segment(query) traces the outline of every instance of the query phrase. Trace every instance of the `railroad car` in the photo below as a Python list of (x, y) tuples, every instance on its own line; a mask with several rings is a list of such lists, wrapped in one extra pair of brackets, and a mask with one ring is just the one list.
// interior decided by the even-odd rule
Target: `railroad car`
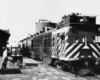
[[(34, 35), (33, 37), (29, 37), (32, 39), (28, 39), (26, 40), (30, 40), (31, 44), (30, 45), (31, 51), (30, 55), (36, 59), (45, 61), (45, 62), (49, 63), (54, 66), (58, 66), (57, 65), (61, 66), (62, 69), (65, 70), (73, 72), (77, 75), (79, 73), (83, 73), (84, 75), (86, 71), (84, 72), (81, 71), (86, 68), (87, 72), (89, 71), (94, 74), (96, 73), (96, 71), (100, 70), (100, 35), (100, 25), (97, 25), (96, 22), (96, 17), (94, 16), (85, 16), (78, 14), (72, 13), (74, 14), (72, 14), (62, 17), (62, 21), (59, 23), (54, 26), (56, 27), (48, 26), (52, 28), (50, 30), (46, 30)], [(98, 66), (99, 66), (98, 69), (95, 67)], [(46, 27), (45, 25), (44, 28)], [(27, 46), (28, 44), (25, 46)]]

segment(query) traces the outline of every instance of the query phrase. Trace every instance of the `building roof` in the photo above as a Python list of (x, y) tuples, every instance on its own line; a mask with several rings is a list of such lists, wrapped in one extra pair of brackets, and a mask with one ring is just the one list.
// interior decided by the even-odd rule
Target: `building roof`
[(4, 30), (0, 29), (0, 31), (9, 35), (10, 35), (9, 30)]

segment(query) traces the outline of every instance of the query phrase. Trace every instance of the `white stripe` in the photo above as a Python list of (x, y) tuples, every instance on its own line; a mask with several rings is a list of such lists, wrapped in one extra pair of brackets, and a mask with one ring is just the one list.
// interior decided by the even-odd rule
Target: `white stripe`
[(90, 48), (86, 45), (81, 49), (88, 49)]
[(52, 54), (54, 51), (53, 46), (52, 48)]
[(98, 39), (96, 35), (95, 37), (95, 41), (98, 42)]
[(67, 35), (65, 38), (65, 42), (68, 38), (68, 37)]
[(67, 50), (66, 48), (65, 54), (68, 53), (69, 50), (73, 48), (75, 44), (72, 44)]
[(52, 55), (52, 56), (56, 57), (57, 51), (55, 48), (54, 51)]
[(56, 42), (54, 43), (56, 43), (55, 47), (57, 48), (58, 44), (58, 42), (57, 42), (59, 38), (60, 37), (56, 37)]
[(55, 43), (57, 43), (57, 35), (55, 35)]
[(54, 53), (54, 47), (52, 47), (52, 56)]
[(96, 40), (93, 40), (93, 43), (96, 43)]
[(99, 49), (100, 49), (100, 45), (98, 44), (96, 44)]
[(96, 40), (93, 40), (93, 43), (96, 43)]
[(72, 56), (82, 45), (83, 44), (79, 44), (78, 47), (77, 47), (66, 57), (68, 58)]
[(63, 53), (64, 43), (62, 43), (62, 47), (60, 53), (60, 54)]
[(58, 46), (58, 50), (62, 49), (61, 48), (61, 42)]
[[(67, 50), (66, 48), (65, 54), (69, 52), (68, 51), (74, 47), (78, 42), (77, 43), (73, 43)], [(66, 43), (65, 47), (68, 46)]]
[[(57, 44), (55, 39), (54, 42), (54, 46), (56, 49)], [(56, 43), (56, 44), (55, 45), (55, 43)]]
[(60, 45), (61, 44), (61, 40), (60, 38), (57, 44)]
[(65, 47), (65, 41), (63, 44), (63, 52), (62, 52), (64, 55)]
[(80, 53), (79, 52), (73, 57), (76, 58), (78, 57)]
[(97, 58), (98, 58), (96, 54), (94, 52), (92, 53), (96, 59)]
[(76, 43), (78, 43), (78, 40), (76, 40)]
[(82, 38), (82, 42), (85, 42), (85, 40), (86, 39)]
[(56, 53), (55, 48), (56, 50), (55, 45), (53, 45), (54, 41), (55, 43), (55, 38), (53, 41), (53, 37), (56, 37), (54, 36), (53, 35), (52, 40), (52, 56), (56, 57), (54, 56)]
[[(55, 44), (56, 43), (57, 43), (56, 37), (57, 39), (56, 35), (53, 35), (52, 40), (52, 53), (51, 57), (56, 58), (57, 50), (57, 44)], [(54, 36), (54, 41), (53, 39)], [(53, 44), (54, 42), (54, 45)]]
[(60, 46), (61, 46), (59, 50), (60, 50), (60, 51), (58, 55), (60, 55), (63, 49), (63, 43), (61, 43)]
[(100, 42), (100, 36), (98, 36), (98, 42)]
[(59, 52), (61, 49), (61, 43), (58, 48)]
[(100, 52), (91, 44), (90, 45), (100, 56)]

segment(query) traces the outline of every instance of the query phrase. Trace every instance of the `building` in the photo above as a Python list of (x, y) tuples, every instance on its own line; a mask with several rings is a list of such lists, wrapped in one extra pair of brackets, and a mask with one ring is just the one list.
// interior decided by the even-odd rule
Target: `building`
[(37, 22), (36, 25), (36, 33), (40, 33), (40, 31), (44, 32), (45, 31), (55, 27), (56, 23), (53, 23), (47, 20), (39, 20), (38, 24)]
[(3, 52), (2, 48), (3, 46), (7, 46), (8, 42), (7, 41), (9, 40), (10, 34), (8, 31), (4, 30), (1, 30), (0, 28), (0, 56), (2, 56)]

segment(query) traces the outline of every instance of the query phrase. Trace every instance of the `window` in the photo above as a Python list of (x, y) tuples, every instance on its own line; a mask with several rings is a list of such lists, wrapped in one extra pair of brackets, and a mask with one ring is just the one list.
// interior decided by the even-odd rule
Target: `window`
[(95, 36), (95, 41), (96, 43), (100, 43), (100, 36)]
[(93, 36), (79, 36), (79, 42), (81, 43), (85, 42), (92, 43), (93, 41)]
[(24, 43), (23, 45), (22, 43), (22, 48), (25, 49), (26, 48)]

